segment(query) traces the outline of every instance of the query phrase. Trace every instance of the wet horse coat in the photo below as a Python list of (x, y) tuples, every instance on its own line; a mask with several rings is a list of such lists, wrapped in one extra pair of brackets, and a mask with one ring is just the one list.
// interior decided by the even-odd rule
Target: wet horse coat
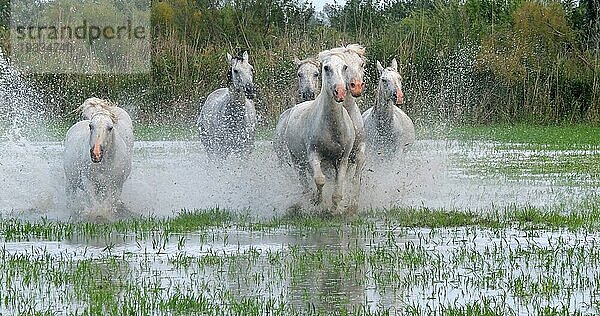
[(244, 52), (241, 57), (233, 57), (227, 53), (227, 57), (230, 68), (228, 73), (229, 81), (229, 88), (221, 88), (211, 93), (204, 102), (197, 120), (197, 124), (201, 141), (211, 159), (216, 161), (227, 158), (232, 153), (242, 156), (247, 156), (253, 151), (257, 118), (254, 102), (255, 92), (252, 76), (253, 67), (248, 62), (248, 53)]
[[(91, 101), (98, 106), (86, 107), (90, 104), (87, 99), (83, 106), (79, 108), (84, 116), (90, 118), (78, 122), (69, 129), (65, 138), (64, 147), (63, 165), (67, 182), (66, 191), (68, 199), (69, 207), (73, 207), (78, 190), (83, 192), (89, 206), (94, 207), (100, 206), (109, 211), (98, 215), (109, 219), (113, 218), (121, 209), (120, 198), (123, 186), (131, 171), (131, 155), (133, 143), (133, 133), (129, 126), (131, 120), (125, 111), (101, 99), (95, 99)], [(76, 215), (82, 210), (73, 210)], [(126, 138), (131, 135), (131, 139)]]
[(397, 60), (393, 59), (390, 66), (384, 69), (378, 60), (377, 65), (380, 74), (380, 78), (377, 90), (377, 97), (375, 105), (363, 113), (368, 148), (372, 155), (384, 159), (390, 159), (413, 143), (415, 139), (415, 134), (413, 122), (407, 114), (396, 106), (404, 103), (404, 95), (402, 91), (401, 78), (398, 72)]

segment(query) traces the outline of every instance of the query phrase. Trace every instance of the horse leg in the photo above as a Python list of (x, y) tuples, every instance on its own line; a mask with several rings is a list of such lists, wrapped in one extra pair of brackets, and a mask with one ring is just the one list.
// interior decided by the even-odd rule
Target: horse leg
[(336, 181), (335, 188), (332, 197), (333, 210), (338, 211), (339, 204), (343, 197), (344, 185), (345, 180), (348, 167), (348, 156), (346, 156), (336, 165)]
[(77, 193), (77, 190), (82, 187), (81, 179), (72, 175), (67, 175), (67, 182), (65, 190), (66, 200), (66, 206), (68, 210), (73, 211), (74, 211), (75, 198)]
[(322, 193), (326, 178), (322, 171), (321, 166), (321, 160), (317, 153), (313, 152), (310, 153), (308, 158), (311, 169), (313, 173), (313, 179), (315, 183), (316, 187), (316, 193), (315, 191), (314, 202), (316, 206), (322, 203)]

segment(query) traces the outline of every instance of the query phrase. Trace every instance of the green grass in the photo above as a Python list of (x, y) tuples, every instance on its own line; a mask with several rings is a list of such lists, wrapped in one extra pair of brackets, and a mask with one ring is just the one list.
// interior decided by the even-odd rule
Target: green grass
[[(136, 140), (145, 141), (193, 141), (198, 140), (198, 132), (195, 123), (185, 122), (163, 122), (161, 123), (150, 123), (134, 124), (134, 135)], [(74, 122), (66, 121), (51, 121), (46, 123), (46, 135), (50, 140), (59, 141), (63, 140), (68, 130)], [(256, 133), (256, 140), (270, 140), (273, 134), (274, 125), (258, 126)]]
[[(148, 314), (201, 315), (393, 315), (395, 311), (407, 315), (516, 315), (526, 304), (533, 304), (537, 315), (577, 314), (577, 310), (549, 305), (546, 300), (566, 300), (573, 290), (586, 293), (600, 285), (600, 253), (593, 240), (600, 231), (600, 200), (591, 198), (568, 208), (509, 207), (478, 212), (421, 208), (395, 208), (387, 210), (372, 210), (352, 218), (303, 215), (295, 214), (272, 219), (253, 218), (244, 213), (231, 212), (219, 209), (183, 211), (170, 218), (144, 218), (101, 224), (43, 221), (36, 223), (12, 220), (0, 220), (0, 228), (4, 241), (62, 241), (64, 246), (81, 245), (81, 252), (93, 250), (94, 245), (111, 244), (87, 259), (75, 259), (76, 253), (66, 251), (58, 253), (46, 250), (46, 246), (25, 246), (19, 254), (4, 248), (0, 253), (0, 304), (23, 315), (54, 312), (66, 303), (82, 304), (77, 314), (96, 315)], [(438, 295), (450, 287), (465, 292), (481, 291), (483, 297), (473, 301), (444, 302)], [(377, 291), (384, 301), (368, 308), (363, 296), (366, 288)], [(432, 303), (431, 310), (415, 303), (414, 295)], [(60, 304), (55, 303), (46, 293), (60, 293)], [(275, 241), (283, 244), (267, 250), (259, 248)], [(186, 248), (200, 246), (204, 255)], [(118, 250), (124, 244), (133, 245), (133, 249)], [(24, 300), (24, 290), (36, 300)], [(509, 296), (513, 303), (502, 301)]]
[(318, 232), (323, 230), (348, 228), (373, 230), (377, 223), (384, 221), (401, 228), (446, 228), (471, 226), (493, 228), (517, 227), (521, 229), (558, 229), (600, 231), (600, 196), (590, 196), (572, 204), (545, 207), (513, 206), (480, 210), (476, 212), (470, 210), (418, 208), (393, 208), (385, 210), (371, 210), (350, 218), (340, 216), (328, 217), (306, 214), (285, 215), (269, 219), (252, 218), (246, 211), (242, 213), (220, 209), (194, 210), (184, 210), (168, 218), (143, 217), (117, 221), (113, 223), (74, 222), (41, 220), (36, 222), (25, 221), (17, 219), (0, 219), (0, 237), (6, 241), (41, 240), (58, 241), (76, 238), (96, 238), (115, 234), (131, 235), (160, 232), (165, 236), (176, 234), (197, 233), (209, 230), (233, 227), (250, 231), (272, 231), (280, 229), (314, 232)]
[(557, 149), (562, 150), (566, 149), (597, 148), (600, 146), (600, 126), (586, 125), (558, 126), (513, 125), (493, 125), (491, 126), (470, 126), (452, 127), (446, 132), (445, 136), (452, 139), (467, 140), (489, 140), (504, 143), (512, 143), (529, 144), (532, 149)]

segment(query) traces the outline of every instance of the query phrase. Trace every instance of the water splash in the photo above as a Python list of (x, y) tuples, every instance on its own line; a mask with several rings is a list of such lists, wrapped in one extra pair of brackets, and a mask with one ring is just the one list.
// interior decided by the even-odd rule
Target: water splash
[(0, 140), (6, 140), (17, 143), (22, 143), (26, 141), (43, 138), (46, 133), (43, 122), (46, 112), (47, 106), (40, 92), (30, 85), (24, 78), (23, 74), (11, 64), (9, 59), (5, 57), (0, 48)]

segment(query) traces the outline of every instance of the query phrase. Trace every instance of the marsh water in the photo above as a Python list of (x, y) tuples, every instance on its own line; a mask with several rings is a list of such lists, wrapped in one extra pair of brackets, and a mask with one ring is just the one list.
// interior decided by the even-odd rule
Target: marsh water
[[(407, 154), (388, 164), (368, 164), (365, 169), (360, 209), (385, 208), (393, 206), (483, 210), (495, 206), (518, 205), (546, 206), (562, 202), (594, 191), (600, 180), (592, 170), (566, 174), (538, 169), (539, 165), (576, 163), (581, 160), (594, 160), (600, 153), (600, 149), (578, 150), (533, 150), (519, 146), (480, 141), (419, 140)], [(180, 210), (218, 207), (235, 210), (247, 210), (253, 214), (264, 218), (282, 214), (295, 205), (304, 205), (307, 200), (292, 168), (279, 166), (268, 141), (258, 142), (256, 151), (248, 161), (233, 158), (218, 167), (207, 160), (200, 143), (196, 141), (137, 141), (135, 146), (132, 174), (125, 184), (122, 200), (133, 213), (141, 215), (168, 216)], [(62, 164), (62, 144), (58, 142), (0, 142), (0, 170), (4, 190), (0, 191), (0, 213), (5, 216), (10, 214), (33, 218), (48, 218), (65, 219), (70, 215), (65, 208), (64, 188), (65, 182)], [(503, 171), (512, 166), (517, 168), (518, 173)]]
[[(385, 310), (393, 312), (441, 313), (447, 308), (483, 303), (509, 314), (531, 315), (548, 306), (569, 311), (597, 312), (600, 252), (595, 247), (600, 240), (598, 233), (470, 227), (446, 228), (400, 228), (389, 222), (375, 220), (373, 224), (309, 229), (286, 227), (254, 229), (233, 226), (217, 227), (183, 234), (135, 233), (89, 238), (84, 235), (55, 240), (3, 240), (2, 267), (14, 266), (0, 278), (5, 298), (10, 302), (26, 296), (35, 297), (37, 310), (76, 312), (91, 304), (79, 293), (77, 282), (58, 282), (47, 275), (31, 275), (13, 262), (25, 258), (53, 274), (66, 273), (84, 263), (95, 262), (102, 279), (123, 289), (117, 295), (132, 295), (131, 291), (142, 291), (141, 298), (158, 302), (182, 295), (211, 304), (212, 308), (233, 308), (232, 298), (245, 299), (251, 308), (289, 308), (302, 314), (312, 311), (322, 312), (331, 306), (366, 312)], [(555, 168), (540, 170), (539, 165), (558, 165), (597, 159), (600, 150), (596, 148), (573, 150), (531, 149), (525, 145), (480, 141), (418, 140), (409, 152), (388, 165), (369, 163), (366, 169), (361, 200), (361, 210), (384, 209), (393, 206), (487, 212), (505, 207), (554, 207), (595, 195), (599, 182), (598, 175), (591, 170), (563, 173)], [(193, 141), (140, 141), (136, 142), (132, 174), (124, 188), (123, 201), (132, 212), (144, 216), (170, 217), (183, 209), (193, 210), (216, 207), (246, 212), (251, 216), (264, 219), (282, 215), (298, 205), (305, 212), (311, 211), (292, 171), (277, 165), (269, 141), (258, 142), (256, 151), (248, 161), (232, 159), (219, 166), (208, 163), (199, 142)], [(69, 221), (64, 205), (64, 177), (61, 164), (61, 142), (4, 141), (0, 145), (0, 172), (3, 176), (0, 203), (3, 218), (14, 217), (35, 222), (44, 219)], [(7, 313), (20, 313), (27, 308), (17, 304), (4, 304), (0, 310)], [(156, 306), (152, 313), (162, 313)]]

